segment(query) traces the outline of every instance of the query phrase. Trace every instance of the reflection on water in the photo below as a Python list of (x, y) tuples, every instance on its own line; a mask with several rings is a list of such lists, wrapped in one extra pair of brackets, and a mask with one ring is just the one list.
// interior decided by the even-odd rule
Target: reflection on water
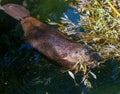
[(116, 84), (114, 84), (107, 86), (103, 86), (96, 88), (95, 88), (90, 91), (91, 92), (87, 94), (120, 94), (120, 84), (114, 83)]
[(119, 62), (112, 60), (108, 62), (103, 66), (105, 67), (101, 67), (99, 70), (98, 75), (97, 73), (98, 76), (98, 78), (95, 83), (94, 81), (94, 83), (93, 86), (94, 84), (94, 88), (92, 89), (91, 90), (88, 94), (97, 94), (95, 93), (100, 94), (120, 94), (120, 81), (119, 66), (118, 68), (117, 63), (119, 63)]
[(73, 23), (77, 23), (80, 19), (80, 15), (78, 15), (78, 13), (76, 9), (69, 7), (65, 13), (68, 17)]
[[(13, 49), (13, 50), (6, 53), (5, 54), (1, 59), (0, 57), (0, 94), (120, 94), (120, 78), (119, 69), (116, 63), (116, 61), (112, 60), (105, 64), (101, 66), (102, 67), (96, 70), (93, 70), (97, 76), (97, 80), (91, 79), (91, 81), (93, 84), (93, 88), (89, 89), (82, 85), (78, 86), (75, 86), (74, 82), (69, 76), (67, 73), (62, 74), (62, 70), (59, 66), (55, 66), (49, 62), (53, 62), (52, 61), (46, 60), (46, 58), (39, 53), (34, 50), (31, 46), (25, 43), (26, 44), (21, 44), (18, 49)], [(55, 0), (54, 5), (54, 8), (52, 4), (49, 0), (41, 0), (42, 5), (40, 6), (40, 10), (38, 14), (42, 15), (41, 18), (46, 21), (45, 19), (51, 17), (56, 19), (56, 17), (58, 14), (60, 15), (58, 16), (63, 15), (63, 11), (59, 11), (59, 13), (57, 11), (58, 10), (58, 6), (55, 10), (55, 6), (57, 6), (56, 0)], [(73, 8), (68, 8), (66, 11), (64, 8), (64, 11), (73, 22), (75, 22), (79, 19), (79, 15), (75, 14), (76, 10), (72, 9)], [(80, 82), (80, 80), (81, 76), (79, 74), (77, 77), (77, 81)], [(61, 5), (59, 5), (60, 8), (64, 7)], [(52, 11), (56, 11), (54, 14)]]

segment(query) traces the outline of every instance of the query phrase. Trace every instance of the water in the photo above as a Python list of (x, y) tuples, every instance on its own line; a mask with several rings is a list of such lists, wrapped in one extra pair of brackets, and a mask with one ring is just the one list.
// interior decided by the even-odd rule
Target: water
[[(91, 89), (85, 87), (84, 85), (80, 84), (79, 86), (75, 86), (74, 82), (70, 76), (66, 73), (62, 73), (63, 70), (58, 66), (53, 65), (54, 62), (47, 59), (39, 53), (32, 48), (29, 44), (25, 43), (22, 41), (23, 42), (18, 44), (20, 45), (15, 47), (17, 48), (13, 48), (3, 53), (2, 54), (0, 60), (0, 94), (120, 94), (120, 79), (119, 68), (117, 64), (117, 61), (112, 60), (105, 64), (101, 65), (101, 67), (93, 70), (96, 75), (97, 75), (97, 79), (96, 80), (92, 78), (89, 80), (92, 82), (93, 88)], [(63, 7), (68, 5), (66, 4), (61, 3), (60, 4), (61, 0), (57, 0), (60, 2), (59, 3), (55, 0), (51, 0), (55, 3), (54, 4), (49, 2), (51, 2), (50, 0), (41, 0), (41, 5), (39, 11), (37, 10), (33, 9), (32, 15), (40, 19), (44, 22), (48, 22), (47, 21), (48, 18), (53, 20), (58, 21), (60, 16), (63, 16), (64, 12), (74, 23), (80, 18), (78, 14), (73, 13), (77, 11), (69, 7)], [(80, 83), (81, 77), (80, 75), (77, 75), (77, 82)], [(36, 16), (36, 11), (38, 11), (37, 14)], [(56, 9), (56, 6), (60, 6), (58, 7)]]

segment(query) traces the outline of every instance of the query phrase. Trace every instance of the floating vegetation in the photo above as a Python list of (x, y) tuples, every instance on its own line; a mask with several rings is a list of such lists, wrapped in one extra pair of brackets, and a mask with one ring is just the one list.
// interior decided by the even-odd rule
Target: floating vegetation
[(71, 4), (71, 6), (77, 9), (79, 13), (81, 18), (80, 23), (82, 27), (86, 30), (86, 33), (79, 35), (80, 41), (84, 41), (86, 43), (94, 49), (105, 59), (115, 59), (120, 60), (120, 1), (118, 0), (111, 1), (109, 0), (100, 0), (102, 1), (96, 0), (84, 0), (86, 1), (81, 0), (77, 0), (74, 4)]
[(70, 20), (67, 16), (68, 15), (64, 15), (64, 17), (61, 17), (61, 19), (60, 23), (50, 22), (52, 21), (48, 22), (53, 25), (57, 25), (59, 26), (59, 30), (67, 34), (67, 35), (71, 35), (78, 34), (77, 30), (76, 32), (76, 28), (78, 28), (83, 27), (85, 31), (83, 34), (83, 32), (78, 35), (79, 38), (77, 38), (78, 40), (76, 41), (82, 41), (90, 47), (96, 51), (106, 60), (111, 59), (115, 59), (120, 60), (120, 11), (120, 1), (118, 0), (111, 1), (107, 0), (100, 0), (102, 1), (96, 0), (76, 0), (76, 2), (75, 3), (71, 3), (70, 6), (78, 10), (78, 12), (80, 16), (80, 21), (76, 24), (71, 21)]
[[(83, 42), (88, 46), (93, 49), (100, 54), (103, 59), (103, 63), (104, 62), (108, 60), (113, 59), (120, 61), (120, 1), (118, 0), (75, 0), (75, 2), (70, 3), (70, 7), (71, 7), (77, 10), (79, 15), (80, 15), (80, 20), (76, 23), (78, 24), (73, 23), (65, 13), (63, 17), (61, 17), (60, 23), (49, 21), (49, 23), (53, 25), (57, 25), (59, 30), (63, 32), (69, 36), (69, 35), (73, 36), (77, 34), (77, 41), (80, 42), (82, 41)], [(89, 74), (93, 75), (94, 78), (96, 78), (95, 74), (88, 70), (87, 67), (85, 64), (79, 62), (74, 66), (78, 65), (79, 64), (79, 70), (78, 67), (75, 67), (78, 73), (78, 70), (83, 72), (84, 75), (83, 80), (84, 84), (91, 87), (91, 85), (87, 78), (88, 78), (87, 76)], [(83, 27), (85, 31), (86, 32), (77, 31), (79, 27)], [(71, 75), (70, 71), (69, 74)], [(77, 33), (80, 32), (82, 33)], [(87, 75), (85, 74), (87, 73)], [(88, 74), (87, 72), (88, 71)], [(73, 76), (72, 77), (73, 79)]]

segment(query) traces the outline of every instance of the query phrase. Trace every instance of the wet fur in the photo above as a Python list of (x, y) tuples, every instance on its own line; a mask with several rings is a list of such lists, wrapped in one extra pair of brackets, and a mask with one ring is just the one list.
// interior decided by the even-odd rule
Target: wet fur
[[(71, 40), (64, 35), (60, 32), (53, 29), (49, 27), (45, 24), (32, 17), (28, 17), (24, 19), (21, 22), (23, 28), (25, 33), (25, 36), (28, 40), (31, 45), (36, 49), (42, 53), (49, 58), (57, 62), (64, 67), (70, 68), (79, 60), (80, 56), (80, 55), (84, 54), (84, 57), (82, 57), (82, 60), (86, 62), (92, 60), (93, 58), (91, 53), (93, 53), (97, 55), (98, 56), (97, 58), (99, 57), (97, 53), (91, 52), (91, 50), (86, 48), (86, 47), (79, 44)], [(97, 56), (93, 55), (95, 56), (94, 58)]]
[[(51, 28), (45, 24), (34, 18), (30, 16), (26, 9), (23, 7), (19, 5), (13, 4), (8, 4), (3, 6), (5, 12), (17, 20), (19, 20), (20, 17), (21, 23), (24, 31), (24, 35), (30, 44), (37, 50), (46, 56), (50, 59), (55, 61), (60, 65), (66, 68), (71, 68), (79, 59), (83, 62), (95, 61), (94, 62), (96, 63), (101, 59), (99, 55), (95, 52), (90, 49), (71, 40), (64, 35), (60, 32)], [(13, 7), (12, 8), (12, 11), (9, 6)], [(21, 12), (19, 12), (15, 10), (19, 10)]]

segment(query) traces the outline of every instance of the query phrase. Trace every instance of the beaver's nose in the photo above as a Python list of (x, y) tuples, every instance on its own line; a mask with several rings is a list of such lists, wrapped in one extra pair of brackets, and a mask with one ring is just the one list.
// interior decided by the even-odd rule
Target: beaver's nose
[(93, 61), (100, 62), (102, 58), (101, 57), (98, 53), (94, 52), (90, 54), (90, 61)]

